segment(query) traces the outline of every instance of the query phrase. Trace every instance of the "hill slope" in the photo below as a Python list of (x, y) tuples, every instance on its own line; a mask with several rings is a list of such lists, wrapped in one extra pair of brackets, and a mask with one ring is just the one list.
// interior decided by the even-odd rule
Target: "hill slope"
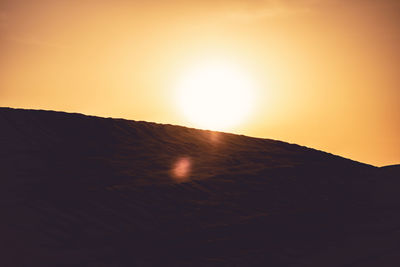
[(185, 127), (55, 112), (0, 108), (0, 128), (1, 206), (4, 219), (0, 223), (2, 261), (4, 266), (256, 266), (369, 266), (384, 265), (382, 258), (389, 258), (389, 263), (396, 262), (399, 237), (396, 230), (400, 223), (396, 198), (385, 198), (388, 180), (381, 169), (311, 149), (278, 141), (191, 129)]

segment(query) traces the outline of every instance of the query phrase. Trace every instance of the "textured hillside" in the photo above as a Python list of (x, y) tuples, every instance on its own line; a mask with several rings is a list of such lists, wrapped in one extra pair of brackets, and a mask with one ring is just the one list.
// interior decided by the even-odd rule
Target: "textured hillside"
[(391, 264), (396, 261), (400, 240), (397, 230), (400, 225), (396, 196), (386, 197), (388, 192), (397, 186), (396, 172), (392, 171), (390, 177), (381, 169), (304, 147), (278, 141), (205, 131), (176, 126), (55, 112), (0, 108), (0, 129), (1, 205), (3, 218), (0, 224), (0, 249), (3, 266), (256, 266), (376, 266), (386, 266), (383, 257)]

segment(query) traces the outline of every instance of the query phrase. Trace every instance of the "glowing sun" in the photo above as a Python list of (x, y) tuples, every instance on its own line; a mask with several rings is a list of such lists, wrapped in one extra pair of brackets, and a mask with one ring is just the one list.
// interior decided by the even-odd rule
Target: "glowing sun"
[(180, 109), (189, 121), (199, 127), (214, 130), (226, 130), (231, 128), (242, 122), (250, 113), (254, 104), (254, 86), (252, 81), (247, 74), (243, 70), (236, 66), (222, 62), (208, 62), (197, 65), (183, 74), (178, 87), (178, 100)]

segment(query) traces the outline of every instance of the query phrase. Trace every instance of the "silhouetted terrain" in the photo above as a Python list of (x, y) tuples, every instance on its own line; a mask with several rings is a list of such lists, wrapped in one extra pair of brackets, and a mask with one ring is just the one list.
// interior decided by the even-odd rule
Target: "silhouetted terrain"
[(0, 175), (1, 179), (0, 266), (274, 266), (325, 266), (400, 266), (400, 167), (378, 168), (305, 147), (272, 140), (199, 130), (176, 126), (47, 111), (40, 111), (0, 108)]

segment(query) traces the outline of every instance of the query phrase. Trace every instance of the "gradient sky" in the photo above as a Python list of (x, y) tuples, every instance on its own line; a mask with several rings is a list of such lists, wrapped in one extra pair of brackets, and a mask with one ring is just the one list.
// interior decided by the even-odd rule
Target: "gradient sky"
[(259, 0), (239, 1), (215, 0), (191, 1), (169, 0), (130, 1), (125, 0), (0, 0), (0, 106), (69, 111), (97, 115), (193, 126), (182, 115), (172, 94), (180, 73), (204, 58), (220, 58), (235, 62), (252, 74), (259, 87), (256, 109), (249, 120), (235, 128), (233, 132), (254, 136), (277, 139), (316, 148), (378, 166), (400, 163), (400, 1), (396, 0)]

